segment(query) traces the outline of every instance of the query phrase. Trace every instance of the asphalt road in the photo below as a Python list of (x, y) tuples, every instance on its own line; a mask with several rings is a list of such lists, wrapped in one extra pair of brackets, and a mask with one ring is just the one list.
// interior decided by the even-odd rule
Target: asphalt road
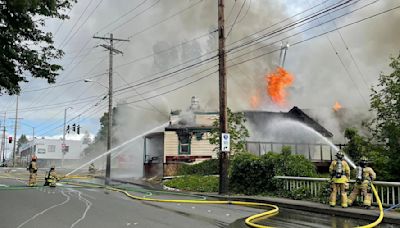
[[(59, 186), (55, 188), (42, 187), (43, 182), (39, 182), (39, 187), (35, 188), (25, 187), (27, 174), (24, 170), (9, 173), (5, 173), (0, 169), (0, 228), (35, 227), (41, 228), (54, 227), (138, 227), (228, 227), (233, 223), (238, 224), (244, 218), (264, 210), (230, 205), (206, 205), (171, 203), (161, 203), (135, 200), (131, 199), (120, 193), (97, 188), (80, 188), (68, 185)], [(166, 193), (154, 191), (149, 191), (138, 186), (128, 185), (122, 186), (132, 188), (131, 193), (138, 196), (155, 198), (176, 199), (198, 199), (198, 197), (182, 195), (173, 195)], [(11, 178), (19, 176), (20, 180)], [(44, 177), (43, 173), (38, 175)], [(9, 177), (12, 179), (5, 179), (5, 177)]]

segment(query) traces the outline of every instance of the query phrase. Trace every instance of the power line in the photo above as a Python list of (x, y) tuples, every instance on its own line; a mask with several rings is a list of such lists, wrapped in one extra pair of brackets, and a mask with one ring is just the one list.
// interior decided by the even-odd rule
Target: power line
[(25, 93), (36, 92), (45, 90), (58, 87), (64, 86), (72, 84), (75, 84), (79, 82), (82, 82), (83, 79), (87, 79), (100, 77), (106, 75), (106, 73), (101, 73), (103, 74), (98, 74), (86, 77), (82, 77), (76, 80), (63, 83), (54, 85), (55, 86), (50, 86), (46, 87), (38, 88), (25, 91), (22, 92)]
[(83, 11), (82, 12), (71, 28), (67, 33), (67, 34), (60, 44), (61, 49), (64, 45), (64, 43), (68, 38), (75, 27), (76, 27), (80, 20), (86, 12), (89, 7), (93, 1), (94, 0), (90, 0)]
[[(337, 29), (341, 29), (357, 23), (359, 23), (366, 20), (377, 16), (388, 12), (399, 8), (400, 6), (399, 6), (384, 11), (370, 16), (354, 22), (338, 27), (337, 28), (315, 36), (309, 38), (301, 41), (295, 42), (295, 43), (291, 45), (294, 46), (303, 42), (313, 39), (331, 32), (337, 30)], [(239, 63), (234, 64), (229, 67), (232, 67), (236, 65), (241, 64), (245, 62), (250, 61), (253, 59), (258, 58), (262, 56), (279, 50), (279, 49), (273, 51), (268, 53), (264, 53), (261, 55), (246, 60)], [(150, 99), (149, 97), (148, 99)]]
[(226, 38), (228, 38), (230, 34), (232, 31), (232, 30), (236, 23), (239, 16), (240, 15), (243, 8), (247, 0), (244, 0), (239, 10), (239, 11), (236, 16), (231, 26), (229, 31), (228, 32), (226, 36)]
[[(291, 44), (291, 46), (295, 46), (302, 43), (319, 37), (327, 34), (334, 31), (356, 24), (372, 18), (400, 8), (400, 6), (398, 6), (381, 12), (362, 19), (357, 21), (352, 22), (323, 33), (319, 34), (303, 40), (295, 42), (296, 43)], [(216, 71), (215, 71), (204, 76), (191, 82), (185, 84), (177, 87), (173, 89), (167, 91), (160, 94), (145, 98), (145, 99), (149, 99), (157, 97), (177, 90), (186, 86), (194, 83), (200, 80), (210, 76), (214, 73), (216, 73)], [(253, 57), (231, 65), (227, 67), (229, 68), (248, 62), (266, 55), (271, 54), (280, 50), (280, 48), (279, 48), (272, 51)], [(135, 103), (145, 100), (143, 99), (139, 99), (141, 100), (136, 100), (131, 102), (127, 102), (127, 104)], [(155, 91), (158, 89), (154, 89), (150, 91)], [(144, 94), (143, 92), (142, 95)]]
[(146, 12), (150, 9), (157, 5), (159, 2), (160, 4), (160, 0), (158, 0), (151, 5), (135, 15), (124, 22), (113, 29), (110, 31), (113, 32), (120, 28), (126, 24), (130, 22), (141, 15)]
[(104, 30), (110, 26), (116, 23), (124, 17), (128, 15), (134, 11), (148, 1), (149, 0), (145, 0), (141, 2), (133, 8), (128, 11), (108, 24), (104, 26), (95, 33), (97, 34)]
[[(149, 26), (140, 31), (133, 34), (129, 36), (128, 35), (128, 39), (131, 39), (133, 37), (143, 33), (171, 19), (175, 17), (192, 8), (202, 2), (204, 0), (200, 0), (196, 2), (181, 10), (157, 22), (156, 23)], [(113, 31), (115, 31), (114, 29)]]

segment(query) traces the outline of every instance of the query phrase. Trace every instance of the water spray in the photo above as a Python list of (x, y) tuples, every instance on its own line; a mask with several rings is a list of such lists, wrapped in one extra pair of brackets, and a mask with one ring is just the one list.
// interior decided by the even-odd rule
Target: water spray
[[(280, 123), (285, 122), (291, 123), (292, 124), (296, 124), (300, 126), (304, 129), (313, 134), (324, 141), (326, 143), (336, 152), (338, 152), (340, 149), (335, 145), (328, 139), (314, 129), (303, 123), (293, 120), (282, 120), (284, 121), (280, 121)], [(344, 158), (349, 165), (354, 169), (357, 167), (353, 161), (352, 161), (345, 153)]]
[[(101, 158), (115, 151), (140, 138), (160, 128), (163, 128), (169, 124), (169, 122), (167, 122), (159, 126), (158, 126), (139, 135), (138, 135), (131, 139), (126, 141), (123, 143), (102, 154), (87, 162), (75, 169), (65, 175), (66, 177), (88, 165)], [(117, 153), (118, 154), (121, 152)]]

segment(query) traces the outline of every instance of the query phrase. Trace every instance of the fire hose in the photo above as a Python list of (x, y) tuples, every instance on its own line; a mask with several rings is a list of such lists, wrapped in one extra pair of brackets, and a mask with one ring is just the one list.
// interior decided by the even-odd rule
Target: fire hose
[[(125, 195), (130, 198), (143, 201), (159, 202), (166, 203), (177, 203), (200, 204), (217, 204), (221, 205), (224, 204), (244, 206), (263, 206), (270, 207), (273, 209), (257, 214), (253, 215), (245, 219), (245, 223), (250, 227), (263, 228), (269, 228), (271, 227), (254, 223), (261, 219), (265, 219), (273, 216), (278, 214), (279, 210), (278, 206), (270, 204), (253, 202), (235, 201), (201, 200), (193, 200), (171, 199), (158, 199), (141, 197), (130, 194), (127, 190), (120, 188), (95, 184), (82, 183), (70, 182), (62, 182), (67, 184), (72, 185), (84, 187), (99, 188), (104, 188), (112, 191), (119, 192)], [(377, 220), (370, 224), (362, 226), (356, 228), (371, 228), (376, 226), (382, 222), (384, 216), (383, 207), (375, 186), (371, 182), (371, 187), (374, 195), (376, 198), (378, 206), (379, 206), (380, 214)], [(71, 178), (68, 175), (68, 179), (80, 179), (78, 175)], [(84, 179), (88, 177), (83, 177)]]

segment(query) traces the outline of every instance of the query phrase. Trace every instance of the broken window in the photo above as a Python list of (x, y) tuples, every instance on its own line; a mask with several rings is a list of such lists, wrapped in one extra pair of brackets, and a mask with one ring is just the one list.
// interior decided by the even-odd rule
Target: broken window
[(180, 129), (176, 132), (178, 136), (179, 143), (178, 154), (190, 154), (190, 150), (191, 134), (188, 130), (188, 129), (184, 128), (186, 129)]

